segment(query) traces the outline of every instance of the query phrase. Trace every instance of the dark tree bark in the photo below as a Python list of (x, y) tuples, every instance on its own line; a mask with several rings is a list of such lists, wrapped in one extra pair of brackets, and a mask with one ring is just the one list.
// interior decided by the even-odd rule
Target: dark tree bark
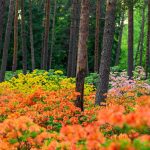
[(99, 70), (99, 39), (100, 35), (99, 37), (100, 31), (100, 14), (101, 12), (100, 7), (101, 9), (100, 5), (101, 3), (100, 2), (102, 1), (98, 0), (97, 0), (96, 5), (96, 22), (95, 37), (95, 44), (94, 59), (94, 72), (97, 72), (98, 74)]
[(81, 0), (77, 0), (75, 12), (76, 16), (75, 14), (75, 23), (74, 21), (75, 31), (73, 37), (74, 41), (73, 39), (74, 43), (73, 41), (73, 53), (72, 56), (73, 54), (72, 63), (72, 68), (71, 77), (75, 77), (76, 76), (77, 64), (76, 66), (77, 62), (77, 52), (78, 46), (79, 32), (80, 17), (81, 5)]
[(116, 4), (116, 0), (108, 0), (107, 3), (106, 13), (105, 22), (104, 33), (103, 38), (103, 42), (102, 53), (100, 67), (100, 74), (99, 79), (98, 86), (96, 94), (96, 99), (95, 104), (97, 105), (101, 105), (102, 102), (105, 102), (105, 98), (106, 98), (105, 94), (106, 94), (108, 90), (109, 78), (110, 70), (111, 56), (114, 36), (115, 26), (115, 14)]
[(67, 76), (70, 77), (75, 77), (76, 75), (76, 70), (77, 58), (78, 40), (79, 30), (80, 14), (80, 0), (73, 0), (72, 3), (72, 16), (71, 20), (70, 33), (69, 51), (68, 57), (68, 61)]
[(46, 13), (45, 28), (44, 37), (43, 52), (43, 60), (42, 58), (43, 62), (43, 66), (42, 67), (44, 68), (41, 68), (47, 70), (48, 60), (48, 52), (49, 38), (49, 34), (50, 20), (50, 0), (46, 0)]
[(41, 55), (41, 60), (40, 69), (43, 69), (43, 53), (44, 41), (44, 33), (42, 33), (42, 42)]
[(138, 63), (138, 58), (140, 50), (141, 40), (141, 31), (140, 33), (138, 43), (135, 57), (135, 67)]
[(0, 0), (0, 54), (1, 56), (2, 42), (3, 28), (4, 24), (4, 20), (5, 8), (5, 0)]
[(15, 72), (17, 68), (17, 59), (18, 45), (18, 0), (16, 0), (15, 6), (15, 10), (14, 25), (14, 47), (13, 58), (13, 62), (12, 71)]
[(55, 0), (54, 4), (54, 8), (53, 19), (52, 32), (51, 45), (50, 54), (49, 58), (50, 56), (49, 63), (49, 69), (52, 69), (52, 64), (51, 66), (52, 62), (52, 57), (53, 49), (55, 42), (55, 22), (56, 16), (57, 4), (57, 0)]
[(119, 37), (117, 50), (116, 55), (115, 64), (116, 66), (119, 65), (120, 56), (121, 52), (121, 48), (122, 38), (123, 33), (124, 21), (124, 17), (125, 13), (123, 10), (122, 15), (122, 17), (120, 26), (120, 30)]
[(82, 112), (84, 110), (83, 105), (84, 89), (84, 79), (86, 74), (87, 66), (87, 44), (88, 36), (89, 20), (89, 0), (82, 0), (81, 5), (81, 10), (80, 21), (79, 36), (78, 49), (77, 62), (77, 66), (76, 83), (76, 91), (80, 93), (80, 94), (81, 95), (77, 96), (76, 105), (77, 107), (81, 108)]
[(148, 0), (148, 25), (147, 38), (147, 44), (146, 57), (146, 80), (148, 77), (148, 72), (150, 64), (150, 0)]
[[(42, 36), (42, 43), (41, 56), (41, 69), (43, 69), (43, 65), (44, 51), (44, 35), (45, 33), (43, 31)], [(46, 4), (45, 0), (41, 3), (43, 3), (44, 8), (44, 12), (46, 15)], [(42, 25), (45, 30), (45, 26), (46, 18), (43, 19), (43, 24)]]
[(0, 78), (0, 82), (4, 81), (6, 68), (7, 67), (8, 51), (10, 41), (10, 37), (11, 33), (13, 20), (14, 14), (14, 0), (10, 0), (9, 9), (7, 24), (5, 35), (5, 38), (3, 50), (3, 54), (1, 67)]
[(145, 12), (146, 4), (144, 4), (142, 12), (142, 23), (141, 34), (141, 38), (140, 51), (140, 66), (142, 66), (143, 56), (143, 51), (144, 39), (144, 35), (145, 21)]
[(34, 48), (34, 44), (33, 33), (32, 20), (32, 0), (29, 0), (29, 17), (30, 31), (30, 37), (31, 51), (31, 56), (32, 68), (32, 72), (35, 68), (35, 59)]
[(128, 75), (130, 80), (133, 76), (134, 63), (133, 56), (133, 43), (134, 39), (133, 35), (134, 29), (134, 22), (133, 18), (134, 14), (133, 7), (133, 1), (131, 1), (131, 4), (128, 8)]
[(68, 59), (67, 72), (67, 76), (70, 77), (71, 77), (72, 67), (72, 62), (71, 64), (72, 58), (72, 54), (73, 50), (72, 52), (73, 46), (72, 42), (73, 44), (73, 35), (72, 37), (73, 33), (73, 16), (74, 8), (73, 10), (74, 6), (74, 3), (72, 3), (72, 15), (71, 13), (72, 17), (71, 20), (70, 33), (69, 46)]
[(25, 21), (24, 6), (24, 0), (21, 0), (21, 31), (22, 45), (22, 60), (23, 70), (23, 74), (26, 74), (27, 72), (27, 53), (26, 40), (25, 25)]

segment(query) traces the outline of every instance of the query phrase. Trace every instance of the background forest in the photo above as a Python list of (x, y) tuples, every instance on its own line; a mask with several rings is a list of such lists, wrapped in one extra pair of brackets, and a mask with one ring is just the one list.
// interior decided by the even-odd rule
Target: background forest
[[(51, 68), (60, 69), (64, 70), (67, 74), (67, 67), (69, 52), (70, 31), (71, 25), (71, 17), (73, 16), (72, 11), (72, 2), (69, 0), (58, 0), (56, 4), (56, 13), (55, 15), (55, 2), (56, 1), (52, 0), (50, 6), (50, 28), (48, 46), (49, 55), (52, 50), (52, 63)], [(35, 68), (40, 69), (41, 65), (41, 60), (43, 44), (44, 25), (45, 15), (45, 10), (44, 6), (45, 2), (44, 0), (32, 0), (32, 24), (34, 45), (35, 55)], [(127, 68), (127, 46), (128, 40), (127, 42), (128, 30), (128, 16), (127, 9), (123, 10), (125, 6), (121, 6), (125, 4), (120, 3), (117, 7), (117, 13), (115, 23), (116, 24), (115, 33), (112, 52), (112, 60), (111, 67), (115, 66), (115, 62), (117, 54), (117, 49), (119, 42), (119, 34), (122, 29), (121, 24), (122, 17), (122, 13), (125, 13), (124, 20), (122, 38), (120, 58), (119, 64), (117, 64), (118, 68), (122, 70)], [(142, 0), (136, 3), (134, 9), (134, 56), (136, 65), (139, 65), (140, 54), (138, 45), (139, 45), (141, 31), (143, 6), (145, 8), (144, 15), (145, 19), (144, 23), (145, 27), (144, 29), (143, 46), (143, 57), (142, 64), (144, 67), (145, 63), (146, 48), (147, 24), (148, 26), (147, 19), (148, 11)], [(88, 51), (88, 63), (90, 72), (94, 72), (94, 54), (95, 44), (96, 10), (96, 0), (90, 0), (90, 17), (89, 28)], [(31, 54), (30, 33), (30, 29), (29, 25), (30, 23), (29, 0), (24, 0), (25, 31), (25, 35), (27, 55), (27, 66), (30, 71), (32, 67), (31, 62)], [(21, 9), (19, 4), (18, 13), (18, 46), (17, 63), (18, 61), (17, 69), (22, 69), (22, 59), (21, 24)], [(1, 28), (3, 35), (1, 40), (0, 49), (0, 58), (2, 58), (2, 50), (7, 21), (9, 5), (9, 1), (7, 0), (5, 2), (5, 8), (1, 15), (4, 15), (3, 28)], [(12, 70), (13, 55), (14, 47), (14, 39), (13, 32), (14, 28), (13, 26), (8, 54), (8, 59), (7, 70)], [(101, 6), (100, 25), (100, 39), (99, 37), (100, 48), (102, 44), (102, 36), (104, 25), (105, 19), (104, 21), (105, 15), (105, 2), (103, 1)], [(56, 23), (53, 26), (53, 21)]]

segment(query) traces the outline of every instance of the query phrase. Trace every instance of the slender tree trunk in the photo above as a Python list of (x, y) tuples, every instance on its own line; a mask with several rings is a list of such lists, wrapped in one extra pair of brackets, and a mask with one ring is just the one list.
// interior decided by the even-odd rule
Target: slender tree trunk
[(105, 101), (106, 96), (103, 94), (106, 94), (108, 90), (109, 78), (110, 70), (111, 56), (114, 36), (115, 26), (115, 14), (116, 4), (116, 0), (108, 0), (107, 3), (105, 25), (104, 29), (103, 42), (102, 53), (100, 67), (100, 74), (99, 78), (98, 87), (96, 94), (96, 99), (95, 103), (96, 105), (100, 105), (102, 102), (106, 102)]
[[(41, 69), (45, 68), (43, 66), (44, 52), (44, 35), (45, 33), (43, 31), (42, 36), (42, 43), (41, 56)], [(48, 4), (44, 1), (46, 0), (43, 1), (44, 5), (43, 3), (44, 7), (44, 12), (46, 15), (46, 4)], [(43, 25), (42, 23), (44, 30), (45, 28), (45, 26), (46, 18), (43, 19)]]
[(17, 68), (17, 59), (18, 45), (18, 0), (16, 0), (15, 6), (15, 10), (14, 25), (14, 47), (13, 58), (13, 62), (12, 71), (15, 72)]
[(5, 8), (5, 0), (0, 0), (0, 56), (1, 56), (2, 42), (3, 28), (4, 24), (4, 20)]
[(147, 45), (146, 58), (146, 80), (148, 77), (148, 72), (150, 64), (150, 0), (148, 0), (148, 25), (147, 38)]
[(96, 23), (95, 38), (95, 45), (94, 60), (94, 72), (97, 72), (98, 74), (99, 70), (99, 39), (100, 35), (99, 37), (100, 31), (100, 12), (101, 14), (100, 5), (100, 0), (97, 0), (96, 5)]
[[(100, 8), (100, 12), (101, 10), (100, 15), (101, 15), (100, 18), (100, 26), (101, 26), (100, 29), (100, 38), (103, 39), (104, 30), (105, 22), (106, 8), (106, 4), (107, 0), (100, 0), (100, 5), (101, 3)], [(99, 63), (98, 61), (99, 65), (99, 69), (100, 68), (101, 56), (102, 50), (103, 40), (100, 41), (99, 54)], [(101, 24), (102, 22), (104, 24), (101, 25)], [(98, 71), (99, 73), (99, 70)]]
[(145, 12), (146, 4), (144, 4), (142, 12), (142, 23), (141, 34), (141, 38), (140, 51), (140, 66), (142, 66), (143, 56), (143, 51), (144, 39), (144, 35), (145, 21)]
[(41, 60), (40, 69), (43, 69), (43, 53), (44, 41), (44, 33), (42, 33), (42, 43), (41, 56)]
[(133, 18), (134, 14), (133, 8), (133, 0), (132, 3), (131, 1), (132, 5), (129, 6), (128, 11), (128, 75), (130, 79), (133, 77), (134, 62), (133, 57), (133, 47), (134, 49), (133, 44), (134, 39), (133, 35), (134, 29), (133, 30), (134, 26), (134, 22)]
[[(72, 59), (72, 54), (73, 50), (72, 52), (73, 46), (72, 42), (73, 44), (73, 36), (72, 38), (73, 32), (73, 24), (72, 20), (74, 19), (71, 19), (70, 33), (69, 46), (68, 60), (67, 71), (67, 76), (70, 77), (71, 77), (72, 65), (71, 61)], [(73, 9), (74, 3), (72, 5), (72, 9)], [(73, 10), (72, 11), (72, 16), (73, 14)]]
[(80, 93), (80, 94), (81, 95), (77, 96), (76, 105), (77, 107), (81, 108), (82, 112), (84, 110), (83, 105), (84, 88), (84, 79), (86, 74), (87, 66), (87, 44), (88, 36), (89, 20), (89, 0), (82, 0), (81, 5), (81, 10), (80, 21), (79, 36), (78, 49), (77, 62), (77, 66), (76, 83), (76, 91)]
[(73, 54), (72, 61), (72, 66), (71, 77), (75, 77), (76, 76), (77, 64), (76, 66), (77, 62), (77, 53), (78, 45), (79, 31), (80, 18), (81, 4), (81, 0), (77, 0), (75, 8), (75, 13), (74, 24), (74, 28), (75, 32), (74, 30), (73, 41), (73, 51), (72, 56)]
[(32, 72), (35, 68), (35, 59), (34, 48), (34, 44), (33, 33), (32, 20), (32, 0), (29, 0), (29, 17), (30, 31), (30, 37), (31, 51), (31, 56), (32, 68)]
[(68, 61), (67, 72), (67, 76), (70, 77), (71, 77), (72, 67), (72, 63), (71, 63), (73, 55), (72, 56), (73, 48), (73, 36), (74, 32), (73, 27), (74, 29), (73, 25), (75, 25), (73, 23), (74, 19), (74, 15), (75, 1), (77, 0), (72, 0), (72, 5), (71, 20), (70, 33), (69, 46)]
[(13, 20), (14, 12), (14, 0), (10, 0), (9, 9), (7, 24), (5, 35), (5, 38), (3, 50), (3, 54), (1, 67), (0, 78), (0, 82), (4, 81), (6, 68), (7, 67), (8, 51), (10, 41), (10, 37), (11, 33)]
[(52, 57), (53, 49), (55, 42), (55, 22), (56, 16), (57, 4), (57, 0), (55, 0), (54, 4), (54, 8), (53, 19), (52, 32), (51, 45), (50, 54), (49, 65), (49, 69), (52, 69), (52, 64), (51, 66), (52, 62)]
[(135, 61), (135, 67), (138, 63), (138, 56), (140, 51), (141, 41), (141, 37), (142, 35), (140, 31), (139, 39), (136, 52)]
[(25, 21), (24, 6), (24, 0), (21, 0), (21, 30), (22, 44), (22, 58), (23, 70), (23, 74), (26, 74), (27, 72), (27, 53), (26, 40), (25, 25)]
[(48, 52), (49, 38), (49, 34), (50, 20), (50, 0), (46, 0), (46, 15), (45, 26), (44, 39), (44, 43), (43, 47), (44, 45), (43, 50), (43, 69), (47, 70), (48, 58)]
[(125, 13), (123, 10), (122, 14), (122, 18), (121, 21), (120, 30), (119, 37), (117, 50), (116, 54), (115, 65), (117, 66), (119, 63), (121, 51), (122, 35), (123, 35), (124, 19)]
[(80, 12), (80, 0), (73, 0), (72, 5), (72, 16), (71, 20), (70, 33), (69, 51), (68, 57), (68, 61), (67, 76), (70, 77), (75, 77), (76, 73), (76, 68), (77, 58), (77, 54), (78, 40), (79, 28)]

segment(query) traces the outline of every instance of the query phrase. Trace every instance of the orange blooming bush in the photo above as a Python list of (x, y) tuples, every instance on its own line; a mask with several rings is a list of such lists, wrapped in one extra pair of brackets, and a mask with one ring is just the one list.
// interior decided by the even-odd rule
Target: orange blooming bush
[[(150, 149), (150, 103), (149, 88), (148, 84), (144, 84), (140, 81), (135, 80), (130, 83), (124, 79), (120, 87), (118, 81), (122, 79), (119, 78), (112, 82), (117, 82), (114, 86), (119, 93), (115, 93), (113, 88), (108, 92), (108, 96), (106, 104), (106, 107), (102, 106), (94, 106), (95, 94), (92, 90), (89, 90), (85, 97), (85, 111), (81, 112), (79, 108), (75, 107), (74, 103), (76, 99), (76, 97), (79, 93), (75, 92), (72, 83), (69, 84), (70, 88), (66, 88), (66, 80), (61, 80), (65, 86), (57, 89), (49, 90), (45, 88), (37, 87), (31, 92), (25, 93), (21, 88), (18, 90), (12, 86), (2, 83), (0, 85), (1, 89), (0, 90), (0, 150), (77, 150), (145, 150)], [(19, 82), (19, 80), (15, 80), (15, 85), (17, 84), (16, 81)], [(28, 84), (27, 92), (29, 90), (29, 82)], [(29, 79), (31, 75), (27, 75)], [(42, 82), (47, 83), (47, 80)], [(22, 85), (24, 90), (25, 85)], [(57, 83), (58, 86), (61, 83)]]
[(27, 117), (23, 116), (16, 119), (7, 119), (1, 124), (0, 125), (0, 140), (1, 138), (0, 147), (2, 149), (24, 149), (39, 148), (43, 145), (44, 141), (50, 137), (50, 136), (46, 131), (45, 129), (41, 127), (34, 123), (33, 122), (32, 120)]

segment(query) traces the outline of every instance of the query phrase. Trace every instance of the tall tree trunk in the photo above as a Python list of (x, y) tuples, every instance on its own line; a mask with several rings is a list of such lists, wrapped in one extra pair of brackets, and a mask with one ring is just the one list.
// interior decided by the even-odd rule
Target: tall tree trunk
[(146, 58), (146, 80), (148, 77), (148, 72), (150, 64), (150, 0), (148, 0), (148, 25), (147, 38), (147, 45)]
[[(42, 36), (42, 43), (41, 56), (41, 69), (43, 69), (43, 65), (44, 51), (44, 35), (45, 33), (43, 31)], [(45, 15), (46, 13), (46, 4), (45, 0), (43, 2), (44, 10)], [(42, 25), (45, 30), (45, 26), (46, 18), (44, 18), (43, 21)]]
[(41, 60), (40, 69), (43, 69), (43, 53), (44, 41), (44, 33), (42, 33), (42, 42), (41, 55)]
[(99, 39), (100, 35), (99, 37), (100, 31), (100, 14), (101, 12), (100, 7), (101, 9), (100, 4), (100, 0), (97, 0), (96, 5), (96, 22), (95, 37), (95, 44), (94, 59), (94, 72), (97, 72), (98, 74), (99, 70)]
[(18, 0), (16, 0), (15, 6), (15, 10), (14, 25), (14, 47), (13, 58), (13, 62), (12, 71), (15, 72), (17, 68), (17, 59), (18, 45)]
[(133, 0), (131, 2), (131, 4), (128, 9), (128, 75), (130, 79), (133, 77), (134, 62), (133, 57), (133, 47), (134, 49), (133, 44), (134, 39), (133, 35), (134, 29), (133, 30), (134, 26), (134, 22), (133, 18), (134, 14), (133, 7)]
[(2, 42), (3, 28), (4, 24), (4, 20), (5, 8), (5, 0), (0, 0), (0, 56), (1, 56)]
[(77, 62), (77, 66), (76, 83), (76, 91), (80, 93), (80, 94), (81, 95), (77, 96), (76, 105), (77, 107), (81, 108), (82, 112), (84, 110), (83, 105), (84, 89), (84, 79), (86, 74), (87, 68), (87, 44), (88, 36), (89, 20), (89, 0), (82, 0), (81, 5), (81, 10), (80, 21), (79, 36), (78, 49)]
[[(101, 3), (100, 8), (100, 12), (101, 10), (100, 15), (100, 24), (101, 28), (100, 26), (100, 32), (99, 30), (100, 34), (100, 38), (103, 39), (104, 30), (105, 22), (106, 8), (106, 4), (107, 0), (100, 0), (100, 5)], [(101, 56), (102, 50), (103, 40), (101, 40), (99, 44), (100, 44), (99, 49), (99, 63), (98, 61), (99, 65), (99, 69), (100, 68)], [(102, 26), (101, 24), (102, 22)], [(99, 70), (98, 71), (99, 73)]]
[(24, 0), (21, 0), (21, 30), (22, 44), (22, 60), (23, 70), (23, 74), (26, 74), (27, 72), (27, 53), (26, 40), (25, 25), (25, 21), (24, 6)]
[(32, 20), (32, 0), (29, 0), (29, 17), (30, 31), (30, 37), (31, 51), (31, 56), (32, 68), (32, 72), (35, 68), (35, 59), (34, 48), (34, 44), (33, 33)]
[(72, 9), (71, 20), (70, 33), (69, 46), (68, 59), (67, 72), (67, 76), (70, 77), (71, 77), (72, 67), (72, 62), (71, 64), (72, 59), (73, 55), (72, 57), (73, 47), (73, 35), (72, 37), (73, 33), (73, 16), (74, 12), (73, 14), (74, 10), (74, 2), (75, 0), (72, 2)]
[(140, 66), (142, 66), (143, 56), (143, 51), (144, 39), (144, 35), (145, 21), (145, 12), (146, 4), (144, 4), (142, 12), (142, 23), (141, 34), (141, 38), (140, 51)]
[(49, 63), (49, 69), (52, 69), (52, 64), (51, 66), (52, 62), (52, 57), (53, 49), (55, 42), (55, 24), (56, 16), (57, 4), (57, 0), (55, 0), (54, 3), (54, 8), (53, 19), (52, 32), (51, 45), (50, 54), (49, 58), (50, 56)]
[(9, 9), (7, 24), (5, 35), (5, 38), (3, 50), (3, 54), (1, 67), (0, 78), (0, 82), (4, 81), (6, 68), (7, 67), (8, 51), (10, 41), (10, 37), (11, 33), (13, 20), (14, 12), (14, 0), (10, 0)]
[[(135, 60), (135, 67), (138, 63), (138, 58), (140, 50), (141, 43), (141, 39), (142, 33), (141, 35), (142, 29), (139, 36), (139, 38), (138, 43), (136, 51)], [(142, 27), (142, 26), (141, 25), (141, 27)]]
[(79, 30), (80, 14), (80, 0), (73, 0), (72, 5), (72, 15), (71, 19), (70, 34), (69, 50), (68, 58), (68, 62), (67, 75), (69, 77), (75, 77), (76, 73), (76, 67), (77, 59), (77, 55), (78, 39)]
[(45, 28), (44, 37), (43, 52), (43, 68), (41, 68), (47, 70), (48, 60), (48, 52), (49, 38), (49, 34), (50, 20), (50, 0), (46, 0), (46, 13)]
[(108, 90), (109, 78), (110, 70), (111, 56), (113, 43), (115, 27), (115, 14), (116, 4), (116, 0), (107, 0), (107, 6), (106, 10), (105, 25), (104, 29), (103, 42), (102, 53), (100, 67), (100, 74), (99, 78), (98, 87), (96, 94), (96, 99), (95, 103), (96, 105), (100, 105), (102, 102), (106, 102), (105, 101), (106, 96), (103, 94), (106, 94)]
[(117, 50), (116, 54), (115, 65), (117, 66), (119, 63), (121, 51), (122, 35), (123, 35), (124, 19), (125, 13), (123, 10), (122, 14), (122, 18), (121, 21), (120, 30), (119, 37)]
[(73, 40), (74, 38), (73, 43), (73, 51), (72, 56), (73, 54), (72, 61), (72, 66), (71, 77), (75, 77), (76, 76), (77, 64), (77, 52), (78, 46), (79, 32), (80, 17), (81, 5), (81, 0), (77, 0), (75, 10), (74, 26), (75, 32), (74, 30)]

